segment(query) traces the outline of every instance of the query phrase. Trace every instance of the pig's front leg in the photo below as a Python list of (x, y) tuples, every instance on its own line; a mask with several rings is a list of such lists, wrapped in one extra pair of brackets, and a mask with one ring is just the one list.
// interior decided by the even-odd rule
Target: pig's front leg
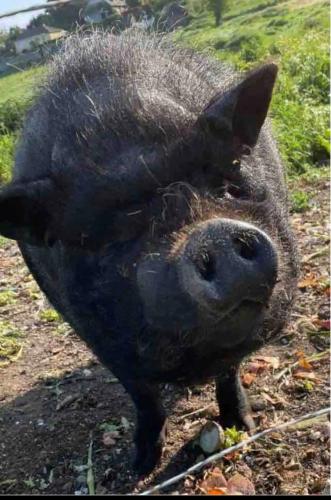
[(217, 400), (220, 410), (220, 422), (223, 428), (236, 426), (237, 429), (245, 429), (251, 431), (255, 429), (254, 421), (251, 415), (251, 408), (246, 394), (240, 380), (239, 370), (239, 366), (232, 367), (226, 372), (216, 378), (216, 394)]
[(135, 435), (136, 455), (134, 466), (137, 471), (140, 475), (145, 475), (152, 471), (159, 462), (162, 455), (162, 451), (166, 436), (167, 421), (165, 412), (161, 403), (159, 389), (157, 385), (147, 383), (143, 381), (129, 384), (128, 391), (135, 404), (137, 412), (137, 427)]

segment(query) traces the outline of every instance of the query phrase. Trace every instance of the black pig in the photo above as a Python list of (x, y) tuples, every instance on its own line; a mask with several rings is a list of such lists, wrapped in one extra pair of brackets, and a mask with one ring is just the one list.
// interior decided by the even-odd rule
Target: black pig
[(149, 472), (160, 459), (166, 428), (166, 417), (159, 398), (159, 384), (166, 382), (193, 384), (215, 377), (222, 426), (254, 426), (238, 373), (241, 360), (280, 333), (287, 319), (296, 286), (297, 266), (295, 247), (289, 226), (286, 185), (277, 149), (265, 123), (277, 71), (275, 64), (267, 64), (240, 78), (225, 66), (188, 50), (174, 48), (166, 39), (129, 30), (120, 35), (96, 33), (90, 36), (73, 36), (51, 65), (47, 80), (28, 115), (17, 152), (12, 183), (2, 189), (0, 197), (0, 233), (17, 241), (28, 267), (51, 302), (101, 360), (120, 380), (134, 401), (137, 410), (136, 465), (141, 473)]

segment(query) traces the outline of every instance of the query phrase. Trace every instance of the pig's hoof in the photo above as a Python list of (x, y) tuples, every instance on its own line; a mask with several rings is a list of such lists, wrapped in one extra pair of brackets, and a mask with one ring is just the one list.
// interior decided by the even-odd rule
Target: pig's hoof
[(140, 439), (136, 441), (137, 451), (136, 460), (135, 458), (134, 467), (139, 476), (145, 476), (153, 471), (154, 468), (159, 465), (162, 455), (163, 447), (166, 439), (167, 433), (168, 425), (166, 420), (159, 435), (157, 440), (155, 441), (148, 440), (148, 435), (142, 436), (140, 436)]
[(223, 428), (230, 428), (234, 426), (238, 429), (246, 430), (251, 433), (255, 431), (256, 427), (255, 423), (250, 411), (244, 411), (234, 415), (235, 414), (229, 415), (225, 414), (221, 414), (219, 419), (220, 423)]
[(158, 444), (144, 446), (143, 449), (138, 450), (134, 464), (134, 467), (137, 472), (139, 476), (145, 476), (152, 472), (157, 465), (159, 465), (162, 455), (163, 443), (156, 443)]

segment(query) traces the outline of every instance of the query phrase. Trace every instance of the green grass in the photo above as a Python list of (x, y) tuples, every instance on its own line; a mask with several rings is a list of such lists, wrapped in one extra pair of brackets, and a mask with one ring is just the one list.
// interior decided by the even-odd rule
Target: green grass
[[(228, 62), (241, 71), (246, 71), (266, 61), (274, 60), (279, 66), (280, 70), (270, 111), (274, 132), (290, 177), (304, 174), (312, 169), (320, 173), (322, 165), (327, 165), (330, 153), (329, 110), (329, 3), (325, 0), (236, 0), (229, 0), (230, 9), (226, 12), (221, 26), (215, 27), (213, 15), (204, 7), (205, 3), (198, 0), (186, 0), (188, 5), (192, 7), (190, 24), (176, 33), (175, 38), (178, 43), (191, 46), (206, 51), (215, 57)], [(13, 155), (16, 138), (26, 106), (30, 102), (45, 71), (44, 66), (5, 76), (0, 79), (0, 184), (9, 180), (13, 159)]]
[(17, 301), (16, 296), (17, 298), (17, 293), (11, 290), (0, 291), (0, 308), (6, 306), (10, 305), (14, 305)]
[(15, 134), (10, 134), (0, 135), (0, 185), (10, 180), (12, 166), (13, 162), (14, 154), (14, 146), (16, 141)]
[(21, 126), (26, 110), (30, 105), (36, 92), (39, 83), (45, 71), (45, 67), (36, 67), (27, 70), (11, 74), (0, 78), (0, 185), (10, 180), (14, 156), (14, 152), (17, 136)]
[(17, 328), (14, 324), (8, 321), (0, 321), (0, 368), (5, 366), (12, 361), (15, 361), (21, 353), (23, 340), (24, 336)]
[(304, 173), (312, 166), (317, 167), (327, 163), (330, 151), (329, 142), (329, 113), (328, 109), (329, 79), (329, 9), (328, 2), (324, 0), (303, 3), (298, 0), (283, 1), (279, 0), (238, 0), (229, 2), (231, 6), (226, 14), (220, 27), (215, 27), (212, 14), (205, 11), (195, 15), (189, 26), (178, 32), (175, 38), (182, 44), (193, 46), (198, 49), (207, 51), (215, 57), (230, 63), (239, 70), (246, 71), (266, 61), (272, 60), (278, 63), (280, 70), (270, 113), (273, 119), (273, 128), (290, 175)]
[(310, 208), (309, 201), (310, 200), (309, 196), (306, 192), (302, 191), (293, 191), (291, 194), (291, 208), (293, 212), (301, 213), (306, 211)]
[(1, 104), (9, 100), (18, 101), (23, 101), (31, 99), (35, 92), (37, 85), (45, 71), (44, 67), (36, 67), (26, 70), (11, 74), (0, 78), (0, 104)]
[(58, 312), (53, 309), (47, 309), (40, 312), (39, 316), (42, 321), (53, 323), (54, 322), (60, 322), (62, 321), (61, 317)]

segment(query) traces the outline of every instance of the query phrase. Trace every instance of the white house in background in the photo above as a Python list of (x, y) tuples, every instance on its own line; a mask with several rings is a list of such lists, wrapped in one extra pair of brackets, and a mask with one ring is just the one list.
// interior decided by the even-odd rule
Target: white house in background
[(103, 21), (108, 18), (112, 10), (119, 14), (126, 10), (127, 6), (125, 0), (87, 0), (87, 4), (83, 10), (83, 18), (86, 23), (99, 23)]
[(41, 25), (43, 26), (37, 27), (29, 28), (23, 31), (16, 39), (15, 44), (16, 53), (20, 53), (31, 50), (36, 47), (43, 45), (51, 41), (57, 40), (65, 36), (67, 32), (60, 28), (51, 27), (46, 25)]

